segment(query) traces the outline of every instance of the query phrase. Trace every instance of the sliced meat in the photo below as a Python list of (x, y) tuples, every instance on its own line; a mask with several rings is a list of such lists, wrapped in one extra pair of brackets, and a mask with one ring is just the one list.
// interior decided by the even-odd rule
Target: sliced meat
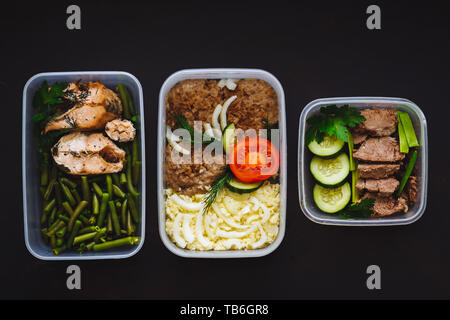
[(398, 172), (400, 168), (400, 164), (366, 164), (362, 163), (357, 166), (359, 178), (370, 179), (381, 179), (389, 177)]
[(225, 158), (223, 155), (210, 158), (208, 162), (203, 157), (202, 152), (195, 152), (193, 148), (192, 148), (190, 156), (184, 161), (176, 156), (179, 154), (173, 150), (172, 146), (167, 145), (166, 150), (166, 181), (167, 187), (173, 189), (176, 193), (180, 192), (185, 195), (192, 196), (198, 194), (206, 193), (209, 187), (214, 183), (217, 178), (223, 171), (224, 166), (226, 165)]
[(360, 112), (367, 119), (362, 123), (358, 124), (353, 131), (360, 133), (366, 133), (372, 136), (389, 136), (393, 134), (396, 130), (397, 126), (397, 111), (394, 109), (382, 109), (375, 108), (371, 109), (365, 109)]
[(109, 138), (100, 133), (93, 133), (75, 132), (63, 136), (55, 145), (51, 151), (55, 162), (65, 171), (70, 174), (75, 175), (102, 174), (120, 172), (123, 168), (123, 161), (126, 155), (125, 151), (116, 146)]
[(47, 123), (43, 133), (45, 134), (50, 131), (65, 129), (74, 129), (80, 131), (86, 131), (103, 129), (107, 122), (120, 117), (122, 112), (122, 104), (120, 98), (111, 90), (107, 88), (102, 84), (98, 82), (81, 83), (77, 82), (71, 82), (65, 90), (65, 99), (71, 102), (75, 105), (67, 111), (61, 115), (56, 117)]
[(405, 159), (405, 154), (400, 153), (398, 141), (392, 137), (382, 137), (380, 138), (370, 138), (364, 142), (362, 144), (358, 150), (354, 151), (354, 158), (365, 161), (380, 162), (396, 162)]
[(387, 197), (382, 197), (372, 193), (367, 193), (361, 197), (361, 199), (372, 198), (376, 199), (374, 204), (372, 217), (379, 217), (388, 216), (398, 212), (408, 212), (408, 202), (406, 196), (402, 195), (399, 199), (395, 199), (395, 198), (391, 196)]
[(112, 140), (120, 142), (124, 142), (133, 141), (135, 137), (136, 133), (136, 129), (134, 127), (132, 122), (128, 120), (115, 119), (107, 123), (105, 127), (105, 132)]
[(406, 193), (408, 196), (409, 202), (412, 204), (414, 204), (417, 200), (418, 189), (417, 184), (417, 179), (415, 176), (411, 176), (408, 180), (407, 184), (406, 185)]
[(356, 132), (352, 132), (353, 140), (354, 145), (356, 145), (360, 144), (366, 140), (368, 136), (367, 134)]
[(366, 190), (371, 193), (376, 193), (378, 196), (385, 197), (392, 195), (399, 186), (399, 181), (394, 178), (388, 178), (384, 179), (359, 179), (357, 182), (356, 187), (360, 193)]

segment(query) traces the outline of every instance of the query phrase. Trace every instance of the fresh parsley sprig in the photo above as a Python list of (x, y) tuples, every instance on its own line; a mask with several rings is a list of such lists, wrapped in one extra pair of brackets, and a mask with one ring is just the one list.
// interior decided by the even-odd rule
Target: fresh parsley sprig
[(331, 137), (333, 135), (342, 140), (348, 143), (348, 128), (354, 127), (358, 124), (363, 122), (366, 120), (357, 109), (346, 105), (339, 107), (335, 105), (329, 105), (320, 108), (320, 113), (309, 118), (307, 122), (309, 126), (306, 132), (306, 144), (308, 144), (315, 140), (319, 143), (321, 143), (327, 133)]
[(361, 202), (352, 203), (352, 204), (348, 206), (339, 213), (339, 216), (343, 218), (343, 219), (362, 218), (368, 218), (373, 212), (373, 208), (375, 203), (375, 199), (373, 198), (367, 198), (360, 201)]

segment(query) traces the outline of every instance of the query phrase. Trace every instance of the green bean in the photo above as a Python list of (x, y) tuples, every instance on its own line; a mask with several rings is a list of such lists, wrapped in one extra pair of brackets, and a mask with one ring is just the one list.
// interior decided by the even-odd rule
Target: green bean
[(128, 201), (129, 200), (125, 199), (122, 205), (121, 210), (121, 218), (122, 226), (125, 227), (126, 225), (127, 215), (128, 205)]
[(138, 140), (134, 139), (131, 146), (132, 150), (131, 149), (132, 155), (132, 160), (131, 165), (132, 163), (133, 167), (138, 160), (138, 156), (139, 152), (138, 151), (138, 146), (137, 141)]
[(46, 223), (48, 219), (47, 220), (48, 216), (48, 212), (44, 211), (43, 212), (41, 216), (40, 222), (41, 226), (45, 224)]
[(79, 216), (78, 218), (84, 223), (82, 224), (89, 225), (89, 219), (83, 215), (79, 215)]
[(43, 153), (43, 157), (44, 159), (42, 168), (41, 173), (40, 185), (43, 186), (47, 186), (49, 179), (49, 174), (48, 157), (48, 153)]
[(63, 246), (53, 249), (53, 253), (54, 255), (58, 255), (63, 252), (66, 251), (67, 247), (65, 245), (61, 245)]
[(133, 166), (133, 177), (132, 175), (133, 180), (133, 184), (137, 186), (139, 181), (139, 177), (141, 165), (141, 163), (140, 161), (136, 161)]
[(61, 182), (61, 179), (63, 179), (62, 177), (60, 180), (60, 185), (65, 196), (71, 206), (75, 206), (77, 203), (75, 199), (70, 191), (70, 190), (65, 184)]
[(99, 185), (95, 182), (93, 182), (92, 185), (95, 192), (99, 197), (102, 197), (103, 192)]
[(52, 195), (54, 189), (55, 183), (56, 185), (56, 180), (51, 180), (47, 187), (43, 197), (45, 201), (46, 200), (49, 200), (51, 195)]
[(79, 235), (92, 232), (96, 232), (100, 230), (101, 229), (97, 226), (88, 226), (82, 229), (78, 232)]
[(72, 231), (72, 229), (76, 219), (78, 218), (84, 208), (87, 206), (88, 202), (83, 200), (83, 201), (80, 202), (74, 211), (73, 214), (70, 218), (68, 225), (68, 231)]
[(110, 211), (111, 217), (112, 222), (113, 226), (114, 233), (118, 236), (120, 235), (120, 225), (119, 220), (117, 214), (116, 207), (114, 201), (109, 201), (108, 203)]
[(80, 220), (76, 220), (74, 223), (72, 231), (70, 234), (66, 244), (67, 244), (67, 248), (71, 248), (73, 244), (74, 239), (80, 228), (82, 224)]
[(69, 215), (70, 216), (74, 215), (73, 214), (73, 210), (69, 203), (66, 201), (62, 203), (62, 206), (64, 209)]
[(44, 211), (49, 212), (55, 207), (56, 203), (56, 199), (53, 199), (44, 207)]
[(40, 189), (41, 196), (44, 196), (45, 192), (47, 188), (45, 186), (41, 186)]
[(112, 174), (113, 184), (120, 185), (120, 179), (118, 173), (114, 173)]
[(126, 98), (127, 100), (129, 112), (131, 116), (135, 115), (135, 112), (133, 104), (132, 98), (127, 87), (124, 86)]
[(91, 251), (94, 245), (95, 245), (95, 241), (94, 241), (90, 242), (90, 243), (86, 245), (86, 249), (89, 251)]
[(57, 216), (59, 217), (58, 218), (61, 220), (66, 221), (64, 222), (68, 223), (70, 219), (66, 216), (61, 214)]
[(56, 240), (56, 247), (59, 247), (63, 245), (64, 241), (61, 237), (57, 237)]
[(113, 190), (115, 195), (120, 198), (125, 198), (126, 196), (126, 195), (117, 185), (113, 184)]
[(83, 200), (90, 202), (91, 201), (90, 196), (90, 191), (87, 177), (85, 176), (81, 176), (81, 186), (82, 190)]
[(82, 199), (81, 198), (79, 192), (78, 193), (77, 189), (72, 189), (71, 191), (73, 195), (76, 200), (77, 203), (80, 203)]
[(113, 232), (113, 227), (112, 223), (111, 214), (108, 214), (107, 221), (107, 233), (110, 234)]
[(54, 235), (56, 231), (57, 231), (64, 227), (66, 224), (65, 222), (61, 220), (57, 220), (57, 221), (56, 225), (49, 228), (47, 234), (49, 237)]
[(122, 185), (127, 183), (126, 175), (123, 171), (120, 176), (120, 184)]
[(113, 196), (113, 187), (111, 175), (106, 175), (106, 185), (107, 191), (109, 195), (109, 200), (111, 200)]
[(53, 235), (51, 236), (50, 237), (50, 244), (51, 248), (56, 248), (56, 237), (57, 236)]
[(105, 219), (106, 212), (109, 195), (108, 193), (104, 193), (101, 197), (102, 198), (101, 200), (99, 214), (97, 221), (97, 225), (100, 227), (102, 227)]
[(65, 226), (55, 232), (55, 235), (60, 238), (63, 238), (65, 235), (67, 230), (67, 226)]
[(132, 168), (129, 154), (127, 157), (127, 167), (126, 171), (127, 175), (127, 186), (128, 190), (133, 196), (138, 197), (139, 195), (139, 194), (135, 189), (132, 182), (132, 177), (131, 170)]
[(92, 199), (92, 212), (94, 215), (98, 215), (99, 213), (99, 202), (97, 197), (95, 193), (94, 192)]
[(101, 251), (109, 249), (126, 245), (135, 245), (139, 243), (140, 239), (140, 237), (134, 237), (128, 236), (130, 237), (126, 237), (115, 240), (109, 241), (99, 244), (97, 244), (93, 246), (93, 251)]
[(139, 218), (138, 211), (136, 204), (132, 195), (130, 194), (128, 194), (128, 205), (132, 215), (134, 221), (137, 223), (139, 222)]
[(48, 224), (50, 225), (54, 223), (52, 222), (54, 222), (56, 217), (57, 207), (55, 206), (52, 210), (50, 216), (48, 220)]
[(135, 230), (135, 227), (132, 221), (131, 215), (130, 211), (128, 211), (127, 218), (127, 231), (128, 235), (130, 235), (134, 234)]
[(75, 189), (77, 187), (77, 183), (76, 183), (69, 179), (65, 177), (61, 177), (63, 178), (60, 178), (60, 181), (65, 185), (71, 188), (71, 189)]
[(62, 204), (62, 199), (61, 188), (60, 184), (56, 181), (55, 182), (54, 190), (55, 192), (55, 196), (57, 203), (58, 206), (60, 207)]
[(119, 95), (122, 102), (123, 108), (123, 115), (125, 119), (130, 119), (130, 112), (127, 99), (126, 90), (127, 90), (125, 86), (121, 84), (120, 84), (115, 88)]
[(90, 232), (92, 233), (87, 233), (77, 236), (74, 238), (73, 245), (75, 245), (77, 244), (91, 239), (94, 238), (97, 233), (98, 232)]
[(56, 166), (55, 165), (51, 165), (50, 176), (50, 180), (56, 180), (58, 176), (58, 170)]

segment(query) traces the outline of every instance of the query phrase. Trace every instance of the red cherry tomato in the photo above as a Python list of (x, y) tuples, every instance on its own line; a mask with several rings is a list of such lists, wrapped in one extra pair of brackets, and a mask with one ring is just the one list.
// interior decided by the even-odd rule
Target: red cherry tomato
[(248, 137), (237, 142), (231, 151), (229, 157), (229, 165), (236, 178), (244, 182), (250, 183), (264, 180), (269, 178), (277, 172), (279, 168), (279, 153), (275, 146), (269, 141), (263, 138), (250, 138)]

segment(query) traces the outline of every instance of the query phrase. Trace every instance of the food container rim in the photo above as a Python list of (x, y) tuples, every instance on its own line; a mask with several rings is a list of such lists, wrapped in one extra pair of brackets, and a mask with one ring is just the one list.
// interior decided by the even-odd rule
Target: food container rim
[[(29, 78), (24, 86), (22, 98), (22, 194), (23, 208), (25, 245), (30, 254), (40, 260), (55, 261), (84, 260), (95, 260), (118, 259), (122, 259), (131, 257), (140, 251), (143, 246), (145, 239), (146, 185), (145, 176), (146, 167), (145, 152), (145, 126), (144, 115), (143, 90), (140, 82), (135, 76), (130, 73), (122, 71), (68, 71), (66, 72), (44, 72), (38, 73)], [(131, 251), (127, 253), (82, 255), (66, 256), (63, 254), (56, 256), (47, 256), (39, 254), (33, 250), (30, 244), (28, 234), (28, 222), (27, 187), (26, 168), (26, 151), (27, 99), (27, 93), (31, 84), (38, 79), (43, 79), (54, 76), (77, 76), (75, 75), (85, 76), (89, 75), (96, 76), (124, 76), (130, 78), (136, 85), (138, 89), (137, 95), (139, 102), (139, 109), (141, 122), (140, 133), (141, 163), (142, 161), (141, 172), (141, 232), (139, 244)]]
[[(261, 257), (269, 254), (279, 247), (285, 235), (286, 215), (287, 179), (286, 173), (287, 169), (286, 125), (285, 114), (285, 97), (283, 87), (276, 77), (264, 70), (258, 69), (234, 68), (208, 68), (204, 69), (186, 69), (175, 72), (166, 79), (161, 88), (159, 96), (158, 125), (157, 158), (157, 178), (159, 216), (158, 220), (159, 224), (159, 234), (163, 243), (169, 251), (179, 256), (189, 258), (240, 258)], [(279, 122), (281, 142), (280, 149), (284, 150), (280, 165), (280, 190), (281, 194), (280, 211), (280, 224), (279, 233), (275, 241), (264, 248), (251, 250), (198, 251), (179, 248), (170, 240), (165, 230), (165, 211), (163, 181), (164, 181), (163, 170), (164, 157), (163, 149), (165, 145), (165, 102), (166, 96), (169, 91), (177, 82), (187, 79), (220, 79), (222, 78), (252, 78), (264, 80), (270, 84), (277, 94), (279, 109)]]
[[(427, 122), (425, 116), (421, 109), (413, 102), (407, 99), (392, 97), (383, 97), (358, 96), (354, 97), (344, 97), (322, 98), (314, 100), (308, 103), (301, 113), (299, 120), (298, 153), (299, 157), (297, 161), (298, 171), (298, 193), (300, 206), (305, 216), (312, 221), (318, 224), (340, 226), (385, 226), (406, 225), (416, 222), (423, 214), (425, 210), (427, 201), (428, 171), (428, 153)], [(399, 104), (405, 104), (418, 116), (422, 133), (421, 159), (422, 195), (419, 206), (414, 214), (406, 218), (383, 219), (345, 220), (331, 217), (327, 218), (321, 218), (314, 214), (304, 202), (306, 195), (306, 189), (304, 184), (305, 168), (303, 162), (305, 151), (304, 138), (306, 127), (306, 119), (310, 112), (319, 105), (328, 104), (333, 104), (368, 103)]]

